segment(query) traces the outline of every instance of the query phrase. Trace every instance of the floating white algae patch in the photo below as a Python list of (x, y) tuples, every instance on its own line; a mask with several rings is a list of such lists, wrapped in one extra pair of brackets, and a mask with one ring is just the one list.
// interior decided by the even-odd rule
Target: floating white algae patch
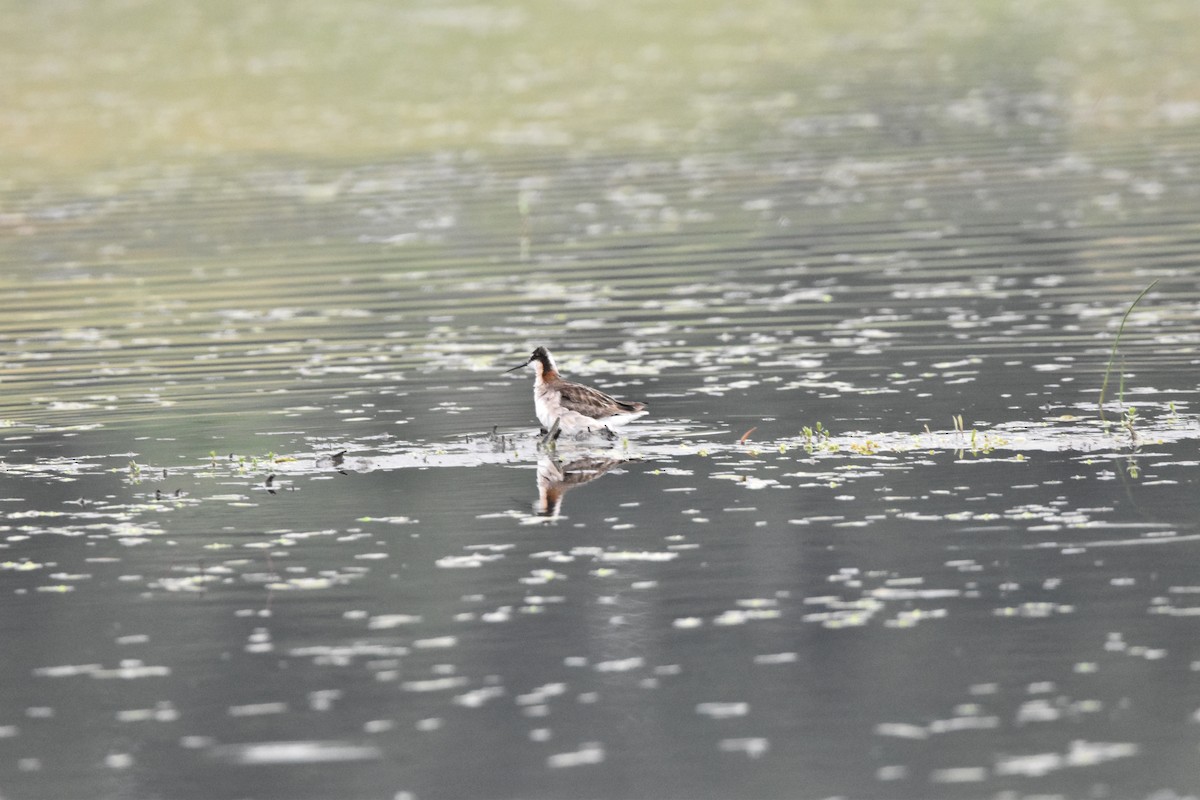
[(329, 763), (377, 760), (383, 755), (377, 746), (363, 745), (342, 741), (301, 740), (297, 741), (279, 741), (221, 745), (211, 748), (208, 755), (217, 760), (242, 765), (299, 764)]

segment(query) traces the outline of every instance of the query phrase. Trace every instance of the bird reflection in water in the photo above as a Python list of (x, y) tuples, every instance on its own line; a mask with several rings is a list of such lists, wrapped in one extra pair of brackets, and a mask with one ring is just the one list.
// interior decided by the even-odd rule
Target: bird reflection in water
[(570, 490), (597, 479), (617, 465), (624, 463), (624, 459), (595, 456), (582, 457), (565, 463), (549, 455), (541, 455), (538, 462), (537, 475), (538, 498), (533, 505), (534, 512), (540, 516), (554, 518), (559, 516), (564, 495)]

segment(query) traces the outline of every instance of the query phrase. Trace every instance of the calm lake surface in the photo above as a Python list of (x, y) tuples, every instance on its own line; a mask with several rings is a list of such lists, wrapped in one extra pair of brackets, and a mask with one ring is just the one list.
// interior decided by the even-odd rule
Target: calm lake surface
[[(436, 7), (345, 2), (296, 18), (288, 5), (45, 4), (5, 12), (5, 177), (0, 185), (0, 798), (363, 798), (1183, 798), (1200, 794), (1200, 413), (1200, 57), (1188, 42), (1200, 21), (1190, 3), (1008, 4), (988, 12), (943, 2), (817, 10), (778, 5)], [(501, 374), (547, 345), (567, 376), (651, 407), (616, 440), (567, 438), (540, 447), (528, 373)]]

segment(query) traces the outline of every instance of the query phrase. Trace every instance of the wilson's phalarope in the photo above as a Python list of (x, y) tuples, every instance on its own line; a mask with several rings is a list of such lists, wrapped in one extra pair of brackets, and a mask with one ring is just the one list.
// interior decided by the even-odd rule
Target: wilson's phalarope
[(560, 432), (602, 431), (612, 438), (614, 429), (648, 413), (644, 403), (620, 401), (592, 387), (563, 380), (549, 351), (544, 347), (537, 347), (526, 361), (506, 371), (512, 372), (532, 364), (535, 370), (534, 396), (536, 417), (546, 430), (547, 437), (556, 437)]

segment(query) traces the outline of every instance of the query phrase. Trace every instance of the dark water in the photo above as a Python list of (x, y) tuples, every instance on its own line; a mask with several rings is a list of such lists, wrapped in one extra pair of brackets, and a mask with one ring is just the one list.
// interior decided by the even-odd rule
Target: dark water
[[(1186, 104), (1169, 121), (1110, 129), (1078, 122), (1067, 100), (995, 74), (976, 91), (928, 84), (904, 102), (876, 100), (868, 69), (838, 112), (772, 105), (777, 124), (678, 148), (458, 150), (372, 159), (229, 155), (180, 166), (174, 161), (6, 187), (0, 277), (0, 597), (0, 798), (959, 798), (1176, 798), (1200, 793), (1200, 620), (1198, 460), (1200, 146)], [(501, 375), (539, 343), (553, 348), (565, 373), (652, 408), (614, 441), (569, 439), (539, 449), (527, 375)], [(1097, 402), (1123, 314), (1157, 280), (1123, 325), (1101, 419)]]

